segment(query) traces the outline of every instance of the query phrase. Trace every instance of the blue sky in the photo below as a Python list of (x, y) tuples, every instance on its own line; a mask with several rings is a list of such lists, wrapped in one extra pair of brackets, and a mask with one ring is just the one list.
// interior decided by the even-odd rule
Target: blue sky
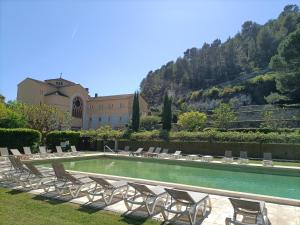
[(139, 89), (139, 84), (150, 70), (154, 70), (169, 61), (173, 60), (182, 55), (187, 48), (196, 47), (201, 47), (204, 42), (210, 42), (219, 37), (223, 41), (240, 30), (242, 23), (248, 20), (255, 21), (262, 24), (277, 17), (285, 5), (298, 3), (294, 1), (272, 0), (239, 0), (225, 0), (221, 1), (213, 0), (199, 1), (177, 0), (118, 0), (71, 0), (30, 0), (0, 0), (0, 92), (8, 100), (16, 99), (17, 84), (27, 77), (43, 80), (58, 77), (61, 72), (64, 78), (81, 84), (90, 89), (90, 95), (107, 95), (129, 93)]

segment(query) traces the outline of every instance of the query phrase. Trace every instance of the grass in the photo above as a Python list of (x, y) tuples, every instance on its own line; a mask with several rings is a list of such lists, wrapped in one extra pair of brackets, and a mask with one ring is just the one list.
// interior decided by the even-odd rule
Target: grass
[(0, 188), (0, 224), (4, 225), (77, 225), (81, 224), (88, 225), (113, 225), (122, 225), (127, 224), (134, 225), (138, 225), (142, 224), (147, 225), (155, 225), (162, 224), (158, 221), (149, 219), (128, 217), (122, 216), (115, 213), (87, 208), (80, 207), (79, 205), (63, 202), (57, 200), (47, 199), (39, 196), (35, 196), (28, 193), (19, 191), (2, 188)]

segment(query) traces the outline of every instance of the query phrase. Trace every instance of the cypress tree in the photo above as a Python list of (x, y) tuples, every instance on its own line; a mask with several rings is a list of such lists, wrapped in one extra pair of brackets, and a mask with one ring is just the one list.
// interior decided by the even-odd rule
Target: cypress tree
[(171, 108), (172, 102), (171, 98), (169, 98), (168, 94), (166, 91), (164, 98), (164, 102), (163, 106), (162, 117), (163, 129), (169, 131), (171, 129), (172, 117), (172, 113)]
[(139, 100), (139, 96), (138, 92), (135, 92), (134, 94), (132, 110), (132, 128), (134, 131), (138, 131), (139, 130), (140, 122), (140, 117)]

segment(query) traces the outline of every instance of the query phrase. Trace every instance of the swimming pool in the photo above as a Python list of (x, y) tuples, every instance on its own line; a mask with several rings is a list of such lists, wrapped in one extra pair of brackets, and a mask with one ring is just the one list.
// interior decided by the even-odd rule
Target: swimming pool
[[(295, 199), (300, 199), (300, 171), (294, 171), (262, 168), (234, 166), (187, 162), (171, 160), (161, 160), (137, 158), (115, 157), (101, 157), (94, 159), (89, 159), (74, 161), (63, 161), (65, 168), (69, 170), (97, 173), (135, 178), (184, 184), (196, 186), (221, 189), (225, 190), (242, 192)], [(50, 166), (48, 163), (44, 165)]]

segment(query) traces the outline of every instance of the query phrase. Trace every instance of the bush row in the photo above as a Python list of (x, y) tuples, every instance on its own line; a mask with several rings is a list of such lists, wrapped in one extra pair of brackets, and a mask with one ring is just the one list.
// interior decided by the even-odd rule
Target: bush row
[(41, 143), (41, 134), (39, 131), (31, 129), (23, 128), (16, 128), (12, 129), (0, 128), (0, 147), (7, 147), (11, 149), (12, 148), (22, 149), (23, 146), (29, 146), (33, 148), (34, 148)]

